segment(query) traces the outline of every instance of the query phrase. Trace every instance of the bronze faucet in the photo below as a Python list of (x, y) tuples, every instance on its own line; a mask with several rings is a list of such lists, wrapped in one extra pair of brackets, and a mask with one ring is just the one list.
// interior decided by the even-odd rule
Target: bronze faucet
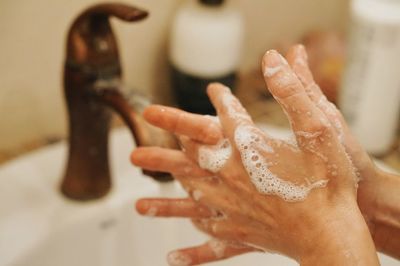
[[(68, 33), (64, 71), (64, 89), (69, 117), (69, 152), (65, 175), (61, 187), (62, 193), (67, 197), (78, 200), (90, 200), (102, 197), (111, 189), (111, 179), (108, 155), (108, 137), (110, 129), (111, 109), (117, 112), (123, 119), (129, 128), (138, 146), (159, 145), (171, 147), (177, 145), (173, 137), (146, 124), (139, 114), (137, 96), (127, 93), (121, 85), (121, 67), (116, 40), (109, 22), (109, 17), (113, 16), (128, 22), (140, 21), (148, 16), (147, 12), (129, 5), (109, 3), (95, 5), (87, 9), (78, 16), (73, 23)], [(143, 172), (159, 181), (172, 180), (167, 173)], [(155, 139), (159, 143), (154, 143)]]

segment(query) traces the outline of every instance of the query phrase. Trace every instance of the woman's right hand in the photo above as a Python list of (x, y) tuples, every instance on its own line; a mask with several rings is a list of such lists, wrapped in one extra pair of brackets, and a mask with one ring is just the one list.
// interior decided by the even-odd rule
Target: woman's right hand
[[(400, 258), (400, 208), (398, 203), (400, 202), (400, 177), (395, 175), (384, 172), (376, 167), (366, 152), (361, 146), (352, 134), (339, 110), (331, 103), (327, 100), (315, 82), (307, 63), (307, 55), (302, 45), (295, 45), (289, 51), (286, 57), (288, 62), (292, 69), (304, 86), (309, 97), (326, 116), (334, 128), (341, 132), (341, 136), (344, 146), (360, 176), (360, 180), (357, 195), (357, 201), (360, 209), (368, 225), (377, 249), (382, 252), (394, 257)], [(198, 122), (198, 126), (190, 133), (187, 128), (183, 133), (188, 133), (196, 140), (206, 144), (222, 137), (222, 132), (215, 122), (204, 120), (199, 117), (190, 117)], [(185, 175), (192, 176), (189, 170)], [(156, 123), (156, 125), (165, 127), (165, 125), (161, 125)], [(244, 251), (240, 249), (240, 254)]]
[[(288, 114), (299, 148), (287, 143), (279, 142), (265, 135), (256, 128), (245, 111), (229, 90), (219, 85), (212, 85), (209, 91), (210, 97), (217, 110), (224, 134), (232, 145), (232, 155), (223, 167), (216, 170), (226, 194), (219, 195), (218, 191), (202, 191), (201, 203), (224, 214), (235, 225), (231, 230), (235, 233), (222, 234), (213, 230), (208, 232), (220, 238), (239, 243), (250, 244), (265, 249), (280, 252), (298, 260), (305, 265), (325, 264), (340, 265), (377, 265), (377, 259), (372, 242), (356, 203), (356, 178), (352, 166), (340, 141), (340, 134), (333, 125), (329, 123), (324, 113), (309, 99), (303, 86), (284, 59), (275, 52), (269, 52), (264, 59), (264, 71), (268, 85), (272, 93)], [(143, 167), (150, 162), (149, 155), (152, 148), (142, 148), (133, 153), (133, 161), (138, 165)], [(197, 158), (199, 146), (187, 139), (184, 143), (189, 158)], [(173, 117), (175, 125), (181, 124), (180, 115)], [(168, 118), (160, 109), (159, 118)], [(201, 185), (189, 184), (195, 189)], [(170, 165), (175, 165), (172, 157)], [(327, 188), (317, 188), (325, 184)], [(290, 204), (286, 201), (297, 201)], [(176, 211), (181, 207), (175, 206)]]
[(309, 97), (326, 116), (341, 137), (342, 142), (354, 165), (360, 177), (359, 186), (357, 193), (357, 201), (360, 209), (368, 225), (377, 249), (389, 255), (400, 259), (400, 192), (400, 177), (383, 171), (376, 167), (376, 166), (367, 153), (353, 135), (341, 113), (334, 104), (330, 103), (314, 80), (311, 72), (308, 66), (307, 53), (302, 45), (295, 45), (289, 51), (286, 57), (291, 67), (303, 84)]

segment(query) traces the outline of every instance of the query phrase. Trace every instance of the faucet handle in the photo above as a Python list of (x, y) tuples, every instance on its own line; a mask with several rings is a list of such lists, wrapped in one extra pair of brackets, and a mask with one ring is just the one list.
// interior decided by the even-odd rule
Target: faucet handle
[(92, 6), (82, 12), (73, 22), (68, 33), (67, 42), (67, 46), (66, 65), (80, 69), (92, 70), (95, 72), (99, 69), (103, 70), (108, 67), (115, 67), (120, 70), (120, 64), (117, 43), (115, 38), (109, 21), (109, 17), (113, 16), (127, 22), (133, 22), (142, 20), (148, 16), (148, 12), (130, 5), (118, 3), (105, 3)]

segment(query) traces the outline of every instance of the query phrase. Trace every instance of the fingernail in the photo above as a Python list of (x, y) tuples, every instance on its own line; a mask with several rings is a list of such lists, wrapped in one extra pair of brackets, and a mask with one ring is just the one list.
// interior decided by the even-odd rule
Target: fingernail
[(308, 56), (305, 48), (304, 45), (300, 44), (298, 45), (297, 46), (297, 51), (296, 63), (302, 65), (306, 65), (308, 60)]
[(300, 44), (298, 45), (299, 49), (304, 56), (307, 56), (307, 52), (305, 46), (302, 44)]
[(218, 89), (219, 90), (223, 90), (227, 92), (231, 93), (231, 91), (228, 87), (223, 84), (217, 82), (213, 82), (209, 84), (209, 87), (214, 87)]
[(167, 257), (168, 264), (171, 266), (188, 266), (190, 265), (192, 261), (190, 257), (184, 253), (179, 251), (172, 251), (174, 252), (170, 252)]
[(276, 51), (274, 50), (270, 50), (264, 55), (263, 62), (263, 72), (265, 77), (269, 78), (273, 76), (280, 71), (283, 67), (283, 66), (288, 65), (288, 64), (285, 58)]
[(141, 213), (142, 215), (146, 215), (146, 213), (150, 207), (148, 201), (146, 200), (140, 199), (142, 200), (140, 200), (136, 203), (136, 207), (140, 214)]

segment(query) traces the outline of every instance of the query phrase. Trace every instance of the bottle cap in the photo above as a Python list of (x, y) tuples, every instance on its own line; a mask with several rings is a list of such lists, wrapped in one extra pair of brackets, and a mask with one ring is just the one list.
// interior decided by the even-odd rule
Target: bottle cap
[(198, 0), (203, 4), (213, 6), (218, 6), (223, 4), (224, 2), (224, 0)]

